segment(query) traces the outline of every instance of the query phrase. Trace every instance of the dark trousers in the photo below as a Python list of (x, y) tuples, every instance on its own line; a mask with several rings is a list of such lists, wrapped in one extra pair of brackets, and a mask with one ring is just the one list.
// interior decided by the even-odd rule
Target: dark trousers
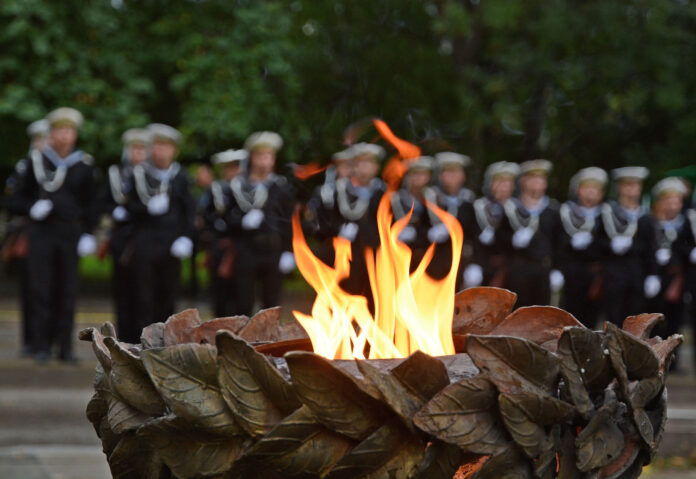
[(31, 310), (32, 299), (31, 292), (31, 283), (28, 270), (28, 259), (23, 257), (14, 259), (14, 265), (18, 280), (18, 292), (20, 303), (21, 318), (22, 322), (21, 326), (22, 342), (22, 346), (24, 350), (29, 351), (33, 350), (33, 332), (34, 328), (32, 324), (34, 316)]
[(35, 353), (49, 354), (53, 341), (58, 345), (60, 358), (69, 358), (72, 354), (72, 338), (75, 306), (78, 284), (78, 266), (77, 243), (79, 236), (79, 230), (75, 225), (63, 223), (49, 223), (29, 225), (29, 254), (27, 262), (32, 303), (31, 311), (33, 318), (31, 322), (33, 347)]
[(516, 259), (514, 259), (509, 262), (506, 288), (517, 294), (517, 298), (516, 307), (530, 306), (535, 305), (548, 305), (550, 301), (549, 268), (538, 262)]
[(594, 270), (594, 266), (586, 264), (573, 264), (565, 267), (563, 271), (565, 282), (563, 293), (562, 308), (571, 314), (588, 328), (593, 329), (597, 326), (598, 317), (601, 309), (601, 304), (599, 300), (599, 291), (593, 291), (601, 279), (599, 272)]
[(119, 339), (124, 342), (136, 344), (140, 342), (141, 329), (138, 328), (137, 319), (136, 296), (136, 278), (135, 269), (131, 259), (125, 264), (122, 252), (112, 250), (113, 262), (112, 291), (117, 323), (117, 331)]
[(137, 248), (134, 258), (133, 272), (134, 277), (136, 320), (134, 326), (139, 333), (145, 327), (156, 322), (163, 322), (174, 313), (176, 301), (180, 285), (181, 264), (179, 260), (171, 256), (168, 250), (154, 251), (147, 248)]
[(253, 311), (256, 295), (257, 282), (261, 287), (261, 302), (263, 308), (278, 306), (280, 302), (282, 286), (282, 275), (278, 268), (279, 260), (281, 252), (279, 248), (270, 246), (265, 242), (255, 242), (245, 241), (238, 244), (238, 253), (236, 258), (234, 279), (233, 280), (237, 295), (237, 314), (251, 315)]
[(625, 318), (643, 312), (645, 301), (643, 289), (644, 275), (641, 268), (628, 261), (624, 263), (615, 263), (606, 267), (604, 271), (602, 299), (603, 309), (607, 316), (607, 320), (620, 327), (621, 327)]
[[(216, 317), (227, 317), (236, 314), (236, 294), (235, 285), (233, 279), (236, 267), (236, 253), (230, 251), (224, 247), (220, 247), (216, 245), (209, 250), (208, 262), (210, 283), (210, 293), (213, 305), (214, 313)], [(223, 261), (231, 261), (225, 256), (234, 255), (231, 260), (233, 265), (223, 265)], [(222, 264), (224, 269), (230, 271), (220, 271)]]

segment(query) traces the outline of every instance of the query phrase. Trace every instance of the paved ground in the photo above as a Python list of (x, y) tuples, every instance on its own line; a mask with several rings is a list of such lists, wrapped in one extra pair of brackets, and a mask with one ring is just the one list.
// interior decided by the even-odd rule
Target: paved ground
[[(93, 369), (96, 364), (89, 343), (76, 342), (76, 352), (81, 361), (77, 365), (69, 366), (55, 362), (39, 367), (32, 360), (18, 359), (18, 321), (14, 303), (11, 299), (0, 299), (0, 479), (105, 479), (111, 477), (98, 440), (84, 413), (86, 405), (91, 395)], [(669, 380), (670, 397), (667, 430), (661, 452), (661, 456), (689, 455), (696, 451), (696, 382), (694, 371), (689, 368), (680, 374), (671, 376)], [(76, 330), (112, 319), (109, 303), (102, 300), (84, 300), (79, 304)], [(668, 471), (648, 468), (644, 472), (644, 477), (672, 479), (696, 479), (696, 471)], [(688, 349), (684, 348), (682, 362), (685, 367), (692, 364)], [(210, 317), (206, 307), (201, 307), (202, 317)], [(302, 309), (308, 308), (304, 299), (293, 301), (302, 305)], [(192, 306), (182, 303), (181, 308)]]

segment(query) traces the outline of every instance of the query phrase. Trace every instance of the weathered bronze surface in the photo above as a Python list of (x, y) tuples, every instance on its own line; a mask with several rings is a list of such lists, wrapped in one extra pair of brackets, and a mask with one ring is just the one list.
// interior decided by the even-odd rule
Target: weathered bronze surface
[(454, 326), (458, 355), (434, 358), (420, 352), (402, 360), (331, 361), (306, 350), (308, 344), (297, 324), (279, 324), (279, 308), (262, 311), (253, 318), (233, 317), (201, 322), (196, 310), (188, 310), (143, 330), (140, 345), (121, 343), (110, 323), (80, 332), (81, 339), (91, 341), (98, 361), (94, 383), (95, 393), (87, 407), (87, 416), (99, 436), (114, 478), (164, 479), (169, 478), (317, 478), (452, 479), (549, 478), (635, 478), (654, 455), (663, 434), (666, 417), (665, 377), (681, 336), (662, 339), (649, 334), (662, 315), (648, 314), (627, 318), (622, 329), (608, 323), (602, 332), (587, 330), (568, 313), (553, 307), (528, 307), (512, 311), (515, 295), (495, 288), (474, 288), (457, 294)]

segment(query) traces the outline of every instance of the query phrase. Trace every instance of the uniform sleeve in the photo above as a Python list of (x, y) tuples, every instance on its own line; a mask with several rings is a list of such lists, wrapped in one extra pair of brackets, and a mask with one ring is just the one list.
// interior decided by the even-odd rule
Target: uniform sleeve
[(657, 242), (657, 232), (655, 223), (651, 215), (645, 215), (640, 218), (638, 228), (638, 239), (641, 243), (641, 247), (640, 249), (644, 270), (646, 275), (654, 275), (658, 274), (658, 266), (656, 258)]
[(89, 164), (87, 170), (81, 193), (82, 211), (81, 220), (84, 233), (92, 233), (96, 227), (97, 223), (98, 213), (99, 208), (97, 198), (97, 170)]
[(192, 184), (190, 178), (185, 173), (180, 173), (180, 200), (182, 205), (180, 223), (180, 230), (179, 235), (188, 237), (194, 239), (196, 235), (195, 226), (196, 203), (192, 193)]
[(11, 214), (23, 216), (28, 215), (30, 209), (33, 204), (38, 198), (38, 185), (35, 178), (31, 161), (28, 159), (19, 161), (25, 161), (23, 169), (15, 169), (5, 186), (5, 206)]

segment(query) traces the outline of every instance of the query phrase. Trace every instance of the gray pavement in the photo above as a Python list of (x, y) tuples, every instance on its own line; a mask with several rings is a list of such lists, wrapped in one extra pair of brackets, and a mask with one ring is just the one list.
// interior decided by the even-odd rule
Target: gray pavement
[[(76, 354), (81, 361), (76, 365), (65, 365), (54, 361), (40, 367), (32, 360), (18, 358), (19, 344), (19, 329), (18, 316), (13, 300), (0, 300), (0, 479), (105, 479), (111, 477), (98, 439), (84, 412), (92, 391), (93, 370), (96, 363), (89, 343), (76, 342)], [(692, 456), (696, 450), (696, 379), (691, 367), (690, 348), (683, 348), (682, 365), (687, 369), (669, 377), (669, 406), (667, 430), (660, 452), (660, 456)], [(76, 330), (112, 319), (110, 303), (103, 300), (84, 300), (79, 303)], [(696, 471), (668, 471), (649, 467), (644, 472), (644, 477), (671, 479), (696, 479)], [(211, 317), (207, 308), (201, 306), (202, 318)], [(182, 309), (191, 304), (180, 304)]]

